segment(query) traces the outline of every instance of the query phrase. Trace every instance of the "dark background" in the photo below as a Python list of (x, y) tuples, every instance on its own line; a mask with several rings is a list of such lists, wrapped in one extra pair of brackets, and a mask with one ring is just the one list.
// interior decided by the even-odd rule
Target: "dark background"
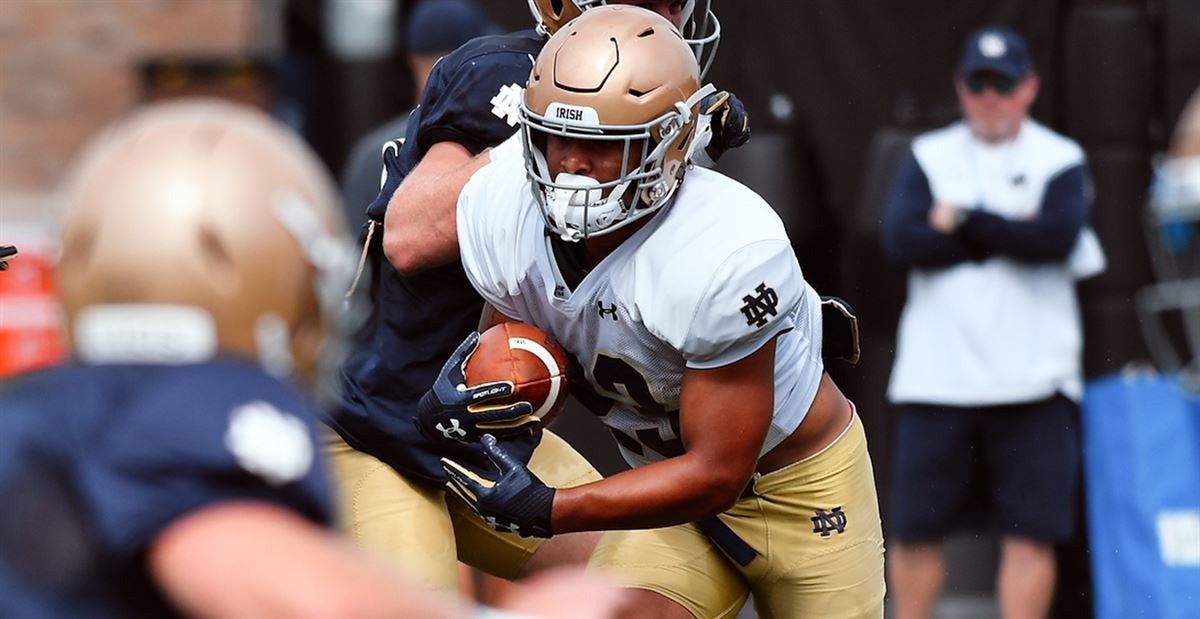
[[(749, 145), (726, 155), (719, 168), (761, 192), (784, 217), (806, 277), (821, 293), (842, 295), (857, 308), (863, 325), (863, 360), (857, 365), (829, 368), (841, 388), (857, 403), (869, 435), (881, 498), (887, 494), (889, 422), (884, 394), (892, 360), (896, 325), (904, 297), (904, 277), (882, 260), (878, 239), (882, 200), (899, 159), (914, 134), (958, 119), (951, 78), (965, 36), (984, 23), (1010, 25), (1029, 39), (1043, 87), (1032, 116), (1085, 147), (1097, 190), (1092, 222), (1108, 255), (1108, 272), (1080, 286), (1085, 328), (1085, 369), (1091, 379), (1147, 358), (1134, 311), (1133, 294), (1152, 279), (1143, 228), (1143, 207), (1154, 153), (1162, 151), (1185, 101), (1200, 82), (1200, 0), (961, 0), (956, 2), (863, 0), (750, 1), (714, 0), (714, 8), (725, 29), (709, 81), (738, 94), (750, 111), (754, 135)], [(413, 95), (401, 54), (365, 62), (337, 59), (316, 27), (326, 6), (321, 0), (297, 0), (288, 5), (286, 33), (289, 56), (284, 69), (305, 77), (332, 96), (303, 97), (313, 102), (305, 112), (305, 132), (332, 168), (338, 170), (354, 138), (407, 107)], [(1060, 549), (1062, 564), (1055, 616), (1090, 615), (1085, 538)], [(567, 412), (558, 429), (606, 471), (622, 467), (604, 430), (580, 410)], [(992, 586), (989, 561), (971, 560), (957, 566), (951, 547), (949, 590), (986, 593)], [(496, 22), (512, 30), (532, 24), (524, 0), (480, 0)], [(981, 546), (967, 553), (974, 557), (993, 551)], [(291, 88), (303, 90), (304, 79), (293, 79)]]

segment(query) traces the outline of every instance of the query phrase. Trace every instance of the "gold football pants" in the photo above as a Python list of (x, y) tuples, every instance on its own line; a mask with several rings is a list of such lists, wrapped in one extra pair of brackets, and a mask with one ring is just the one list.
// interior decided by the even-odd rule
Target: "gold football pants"
[(655, 591), (681, 604), (700, 619), (735, 617), (751, 592), (761, 618), (818, 617), (822, 619), (882, 617), (884, 593), (884, 548), (873, 474), (862, 424), (856, 414), (842, 436), (821, 452), (768, 474), (755, 477), (752, 495), (747, 495), (719, 518), (758, 553), (745, 567), (729, 559), (692, 524), (649, 530), (606, 532), (592, 558), (591, 565), (615, 574), (629, 586)]
[[(337, 489), (339, 521), (344, 533), (359, 545), (394, 562), (415, 576), (447, 589), (457, 587), (456, 562), (460, 560), (485, 572), (505, 578), (514, 578), (545, 540), (494, 531), (463, 503), (442, 490), (430, 490), (406, 479), (386, 464), (349, 446), (330, 430), (326, 439), (326, 449), (334, 474)], [(559, 437), (547, 430), (530, 460), (530, 469), (548, 485), (556, 487), (574, 486), (600, 479), (600, 475), (585, 458)]]

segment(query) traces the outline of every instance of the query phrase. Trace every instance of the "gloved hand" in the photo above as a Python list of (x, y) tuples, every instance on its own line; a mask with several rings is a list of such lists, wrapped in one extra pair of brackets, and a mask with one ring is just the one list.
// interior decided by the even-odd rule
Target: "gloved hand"
[(448, 488), (480, 515), (491, 528), (498, 531), (515, 533), (523, 537), (548, 537), (552, 535), (551, 514), (555, 489), (548, 487), (529, 470), (527, 466), (514, 458), (499, 446), (495, 437), (485, 434), (481, 440), (484, 450), (500, 472), (499, 479), (491, 480), (483, 477), (450, 459), (442, 458), (441, 463), (449, 478)]
[(514, 384), (507, 381), (489, 383), (468, 388), (464, 383), (464, 366), (478, 345), (480, 333), (472, 332), (448, 359), (431, 388), (423, 395), (418, 404), (416, 424), (427, 437), (465, 442), (478, 441), (486, 431), (501, 436), (510, 436), (537, 431), (541, 422), (534, 416), (531, 404), (523, 401), (511, 404), (487, 404), (512, 395)]
[(748, 122), (748, 115), (744, 105), (733, 93), (726, 91), (719, 91), (703, 98), (700, 104), (700, 112), (710, 116), (712, 137), (705, 149), (706, 154), (715, 162), (729, 149), (741, 146), (749, 140), (751, 133)]
[(6, 246), (0, 245), (0, 271), (7, 270), (9, 261), (18, 255), (18, 249), (14, 246)]
[(844, 300), (834, 296), (822, 296), (821, 308), (822, 314), (823, 336), (822, 357), (827, 360), (839, 359), (854, 365), (858, 362), (860, 355), (858, 320), (853, 308)]

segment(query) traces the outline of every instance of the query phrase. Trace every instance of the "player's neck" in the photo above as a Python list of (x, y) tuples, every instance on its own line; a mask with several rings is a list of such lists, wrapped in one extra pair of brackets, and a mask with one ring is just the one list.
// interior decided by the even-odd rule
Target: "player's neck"
[(584, 268), (590, 271), (617, 248), (645, 225), (652, 217), (645, 217), (640, 220), (628, 225), (609, 234), (587, 238), (583, 243), (583, 250), (580, 254)]

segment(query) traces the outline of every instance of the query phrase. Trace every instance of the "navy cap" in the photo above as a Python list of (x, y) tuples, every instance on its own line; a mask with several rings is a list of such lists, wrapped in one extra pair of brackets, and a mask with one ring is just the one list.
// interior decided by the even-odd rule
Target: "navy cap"
[(979, 71), (990, 70), (1015, 79), (1023, 78), (1032, 72), (1033, 66), (1027, 43), (1022, 37), (1007, 27), (989, 26), (979, 29), (970, 35), (965, 44), (957, 72), (958, 76), (965, 76)]
[(405, 34), (405, 48), (407, 52), (417, 54), (439, 54), (454, 50), (471, 39), (482, 35), (499, 33), (499, 29), (490, 22), (479, 6), (470, 0), (422, 0), (411, 10)]

